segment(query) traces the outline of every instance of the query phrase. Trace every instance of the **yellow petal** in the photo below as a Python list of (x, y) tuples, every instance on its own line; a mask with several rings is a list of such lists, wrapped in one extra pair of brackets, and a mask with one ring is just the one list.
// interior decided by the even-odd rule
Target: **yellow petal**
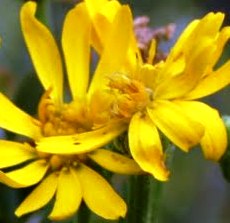
[(133, 31), (132, 16), (130, 10), (127, 6), (122, 6), (118, 11), (112, 25), (111, 30), (107, 39), (105, 46), (95, 73), (89, 89), (91, 95), (95, 90), (100, 88), (105, 87), (109, 80), (108, 76), (117, 72), (121, 71), (122, 67), (124, 64), (127, 57), (127, 53), (130, 45), (131, 36), (133, 35)]
[(140, 113), (136, 113), (131, 120), (128, 133), (129, 141), (130, 151), (134, 159), (140, 166), (143, 170), (153, 175), (157, 179), (162, 181), (166, 181), (168, 179), (169, 173), (164, 163), (164, 156), (160, 139), (156, 126), (152, 122), (148, 117)]
[(107, 92), (99, 89), (95, 91), (94, 92), (91, 96), (89, 102), (88, 100), (88, 105), (90, 113), (90, 116), (95, 126), (99, 126), (103, 125), (109, 121), (111, 117), (110, 118), (111, 113), (110, 112), (111, 108), (111, 104), (114, 102), (114, 98), (110, 96), (112, 95)]
[(193, 50), (197, 47), (199, 47), (199, 43), (202, 38), (207, 37), (213, 39), (215, 39), (217, 34), (218, 33), (224, 18), (224, 14), (222, 13), (215, 13), (211, 12), (206, 15), (201, 19), (192, 21), (185, 29), (171, 51), (170, 54), (172, 53), (172, 58), (169, 54), (169, 59), (168, 57), (167, 61), (170, 60), (171, 61), (173, 57), (177, 57), (181, 52), (185, 51), (188, 55), (192, 54)]
[(0, 109), (0, 127), (13, 132), (16, 133), (26, 136), (31, 137), (29, 138), (35, 139), (39, 138), (41, 136), (40, 129), (40, 122), (37, 120), (33, 118), (18, 108), (8, 99), (2, 94), (0, 92), (0, 107), (5, 109)]
[(97, 3), (98, 5), (96, 8), (92, 6), (92, 2), (97, 2), (97, 1), (86, 0), (86, 5), (89, 11), (92, 12), (91, 8), (94, 8), (94, 13), (91, 13), (92, 20), (93, 24), (92, 41), (93, 46), (99, 54), (101, 54), (103, 50), (106, 41), (109, 35), (108, 35), (111, 29), (111, 23), (112, 23), (117, 12), (120, 7), (120, 3), (117, 1), (112, 0), (100, 5)]
[[(224, 16), (224, 13), (209, 13), (200, 20), (195, 20), (190, 23), (185, 29), (170, 52), (167, 58), (166, 63), (166, 69), (162, 71), (161, 75), (164, 79), (171, 76), (172, 70), (171, 72), (171, 67), (175, 64), (175, 60), (178, 60), (182, 55), (186, 55), (186, 65), (187, 63), (187, 59), (190, 60), (191, 55), (194, 55), (194, 50), (199, 51), (200, 46), (207, 42), (204, 40), (209, 40), (209, 42), (215, 42), (217, 38)], [(204, 57), (200, 56), (201, 62), (209, 59), (209, 65), (212, 65), (215, 61), (217, 56), (215, 51), (208, 55), (208, 48), (207, 52)], [(189, 66), (194, 69), (200, 68), (199, 61), (198, 59), (196, 62), (198, 66)], [(210, 45), (210, 50), (216, 48), (215, 43)]]
[(216, 39), (215, 46), (216, 44), (216, 49), (213, 55), (212, 56), (212, 64), (211, 62), (210, 67), (213, 67), (217, 62), (221, 55), (222, 55), (224, 47), (228, 41), (230, 37), (230, 27), (228, 26), (229, 27), (224, 27), (221, 31), (220, 33), (219, 31), (218, 37)]
[[(175, 44), (170, 51), (169, 55), (167, 56), (166, 63), (168, 67), (172, 62), (173, 64), (174, 58), (178, 57), (184, 49), (186, 45), (188, 48), (187, 43), (189, 42), (188, 40), (191, 35), (192, 34), (199, 23), (199, 20), (194, 20), (188, 24), (180, 35), (178, 39)], [(167, 74), (165, 74), (165, 77), (167, 77)]]
[(163, 65), (164, 67), (164, 63), (162, 62), (159, 63), (154, 65), (154, 66), (149, 64), (145, 64), (140, 66), (135, 74), (135, 79), (137, 79), (144, 83), (146, 87), (150, 89), (154, 92), (155, 92), (155, 89), (158, 84), (159, 76), (158, 77), (159, 72), (162, 68)]
[[(92, 18), (93, 25), (92, 40), (93, 45), (96, 49), (99, 54), (101, 55), (106, 44), (109, 38), (111, 38), (110, 35), (111, 30), (113, 29), (112, 24), (115, 18), (117, 13), (120, 9), (122, 7), (120, 3), (116, 0), (112, 0), (112, 1), (103, 2), (103, 4), (101, 1), (100, 7), (98, 3), (96, 8), (94, 16)], [(136, 67), (136, 61), (137, 45), (136, 40), (134, 35), (132, 35), (132, 37), (130, 41), (129, 40), (130, 48), (128, 51), (128, 57), (125, 66), (126, 67), (130, 69), (130, 73), (132, 73), (134, 67), (135, 69)], [(88, 0), (89, 1), (86, 0), (86, 4), (88, 9), (90, 7), (89, 4), (91, 4), (91, 9), (94, 3), (92, 5), (92, 1)], [(127, 35), (127, 30), (126, 33)]]
[(153, 64), (153, 61), (156, 54), (157, 44), (156, 40), (154, 39), (152, 39), (150, 46), (150, 48), (148, 54), (148, 58), (147, 63), (149, 64)]
[(20, 15), (22, 30), (28, 50), (39, 78), (45, 89), (45, 90), (52, 89), (51, 96), (55, 101), (56, 103), (60, 103), (62, 101), (63, 75), (61, 59), (57, 46), (53, 37), (49, 30), (40, 22), (35, 18), (36, 6), (36, 2), (29, 1), (23, 5), (21, 11)]
[(89, 12), (92, 17), (96, 15), (95, 14), (99, 12), (104, 5), (109, 1), (107, 0), (96, 0), (98, 1), (92, 0), (85, 0), (85, 2), (89, 11)]
[(186, 50), (184, 50), (188, 56), (192, 54), (195, 48), (199, 47), (200, 42), (204, 39), (216, 40), (219, 33), (219, 30), (221, 26), (224, 19), (224, 14), (219, 12), (216, 13), (210, 12), (202, 18), (187, 39), (183, 47)]
[(180, 148), (185, 151), (188, 151), (191, 147), (196, 145), (200, 142), (202, 137), (204, 133), (204, 127), (198, 122), (191, 118), (182, 110), (181, 110), (179, 106), (172, 102), (161, 100), (163, 101), (158, 101), (153, 104), (153, 107), (147, 110), (150, 117), (153, 122), (171, 141)]
[(226, 149), (227, 145), (227, 138), (226, 129), (222, 120), (219, 115), (218, 111), (214, 109), (203, 103), (195, 101), (188, 102), (184, 101), (180, 101), (176, 103), (180, 106), (180, 108), (184, 111), (191, 117), (203, 125), (205, 129), (205, 133), (201, 141), (201, 144), (205, 157), (212, 160), (218, 161), (224, 153)]
[(121, 174), (140, 174), (142, 171), (135, 161), (123, 155), (104, 149), (98, 149), (88, 154), (89, 157), (98, 164), (104, 168), (110, 171)]
[[(211, 12), (207, 14), (201, 19), (200, 19), (199, 23), (195, 29), (194, 30), (188, 41), (199, 41), (199, 39), (197, 39), (197, 36), (203, 37), (201, 36), (207, 36), (215, 38), (217, 33), (218, 33), (221, 26), (223, 22), (224, 18), (224, 13), (219, 12), (215, 13)], [(192, 42), (193, 44), (195, 43), (193, 42)]]
[(41, 138), (41, 140), (37, 142), (37, 148), (39, 151), (52, 153), (55, 154), (79, 154), (89, 152), (105, 145), (122, 133), (126, 128), (126, 125), (122, 124), (124, 123), (111, 123), (106, 126), (96, 130), (78, 134), (74, 135), (64, 136), (57, 136), (51, 137)]
[(36, 156), (34, 152), (30, 147), (30, 146), (25, 144), (14, 142), (4, 140), (0, 140), (0, 168), (3, 168), (12, 166), (23, 162), (32, 159), (36, 157)]
[[(215, 51), (214, 41), (210, 39), (205, 38), (200, 41), (198, 46), (193, 50), (192, 54), (188, 55), (181, 56), (184, 61), (184, 70), (179, 74), (174, 76), (170, 76), (161, 82), (157, 87), (154, 92), (155, 98), (160, 99), (172, 99), (182, 97), (194, 88), (199, 82), (199, 81), (204, 74), (212, 60), (212, 55)], [(176, 58), (174, 64), (171, 65), (174, 66), (178, 63), (181, 64), (181, 60)]]
[[(110, 33), (113, 28), (112, 29), (112, 24), (116, 15), (119, 10), (121, 6), (119, 2), (115, 0), (113, 0), (97, 4), (96, 2), (97, 7), (92, 5), (96, 4), (94, 2), (93, 4), (91, 0), (85, 0), (87, 7), (91, 13), (90, 13), (92, 18), (93, 26), (91, 40), (92, 38), (92, 44), (96, 51), (101, 55), (106, 44), (106, 43), (110, 37)], [(128, 51), (128, 55), (127, 60), (125, 66), (128, 70), (129, 68), (130, 73), (133, 73), (136, 63), (137, 58), (136, 57), (137, 49), (137, 45), (136, 40), (134, 35), (133, 33), (131, 40), (129, 41), (130, 47)], [(92, 13), (92, 8), (95, 8), (93, 9), (94, 13)]]
[[(102, 5), (101, 6), (98, 12), (98, 8), (97, 11), (95, 14), (99, 14), (105, 17), (107, 21), (111, 24), (113, 21), (115, 17), (117, 12), (121, 6), (122, 5), (118, 2), (120, 1), (115, 0), (111, 0), (109, 1), (108, 1)], [(96, 25), (98, 30), (100, 29), (101, 34), (99, 35), (102, 36), (103, 34), (103, 29), (100, 28), (99, 24), (95, 24), (95, 27)], [(90, 1), (88, 0), (85, 1), (87, 5), (87, 1)], [(93, 22), (95, 23), (94, 19)]]
[(37, 160), (39, 161), (35, 161), (17, 170), (12, 171), (7, 173), (2, 173), (4, 172), (0, 171), (0, 182), (5, 184), (9, 186), (14, 188), (18, 188), (27, 187), (35, 184), (39, 182), (44, 176), (47, 171), (48, 167), (48, 166), (45, 160)]
[(55, 199), (54, 207), (50, 215), (49, 216), (50, 219), (57, 221), (65, 219), (71, 216), (76, 212), (80, 205), (82, 198), (82, 193), (80, 184), (78, 178), (74, 173), (74, 171), (63, 169), (62, 169), (59, 176), (58, 181), (56, 196), (56, 201)]
[(70, 88), (74, 99), (84, 97), (88, 86), (89, 72), (90, 45), (90, 33), (91, 25), (89, 16), (84, 4), (82, 3), (77, 5), (74, 9), (70, 10), (66, 17), (63, 29), (62, 39), (62, 43), (67, 71), (69, 83)]
[[(106, 27), (110, 27), (108, 25), (108, 21), (102, 16), (99, 13), (101, 9), (108, 1), (106, 0), (100, 0), (96, 1), (92, 0), (84, 0), (85, 3), (93, 24), (91, 32), (91, 39), (92, 45), (95, 49), (97, 52), (101, 53), (103, 49), (103, 47), (101, 37), (100, 37), (98, 32), (97, 31), (97, 27), (99, 23), (102, 30), (103, 29)], [(99, 16), (99, 20), (98, 18)]]
[(184, 71), (186, 63), (184, 53), (185, 49), (188, 49), (189, 45), (188, 44), (188, 40), (191, 35), (194, 31), (194, 30), (199, 23), (199, 20), (194, 20), (187, 26), (179, 37), (177, 41), (170, 51), (169, 55), (168, 55), (163, 68), (159, 73), (158, 75), (159, 81), (157, 81), (161, 84), (162, 80), (169, 79), (172, 77), (182, 73)]
[(76, 173), (79, 177), (83, 192), (83, 198), (87, 206), (94, 212), (98, 215), (106, 219), (111, 219), (109, 220), (117, 219), (120, 217), (124, 217), (126, 213), (127, 209), (126, 205), (122, 199), (113, 189), (105, 179), (103, 178), (97, 173), (91, 169), (84, 165), (81, 165), (77, 170), (76, 168)]
[(191, 92), (184, 96), (184, 98), (188, 100), (200, 98), (210, 95), (220, 90), (228, 85), (229, 85), (230, 81), (230, 71), (229, 73), (230, 67), (230, 60), (227, 62), (216, 71), (215, 71), (208, 75), (203, 78), (199, 83)]
[(53, 173), (48, 176), (32, 191), (20, 205), (15, 212), (15, 213), (17, 217), (21, 217), (23, 215), (37, 210), (43, 207), (44, 206), (51, 200), (55, 193), (57, 186), (58, 177), (57, 173)]
[[(97, 16), (99, 14), (103, 15), (109, 22), (112, 22), (114, 18), (118, 8), (119, 8), (120, 4), (117, 0), (109, 0), (111, 1), (105, 0), (96, 0), (98, 1), (92, 0), (86, 0), (84, 1), (86, 5), (90, 15), (92, 18), (93, 22), (95, 22), (95, 16)], [(97, 25), (96, 23), (95, 26)], [(99, 26), (98, 28), (100, 28)], [(101, 31), (102, 33), (102, 30)]]

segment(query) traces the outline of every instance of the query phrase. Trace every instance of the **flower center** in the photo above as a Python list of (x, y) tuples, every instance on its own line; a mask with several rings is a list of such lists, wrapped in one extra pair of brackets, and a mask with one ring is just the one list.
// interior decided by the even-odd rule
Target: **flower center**
[(49, 160), (50, 165), (52, 170), (59, 170), (64, 167), (67, 168), (72, 166), (75, 167), (79, 164), (77, 163), (83, 162), (87, 159), (86, 155), (82, 154), (83, 155), (74, 155), (70, 156), (58, 155), (53, 155), (48, 158)]
[[(92, 121), (89, 115), (88, 108), (87, 110), (86, 102), (82, 101), (73, 101), (68, 104), (64, 104), (59, 107), (57, 107), (49, 97), (49, 90), (43, 96), (40, 102), (38, 110), (38, 114), (42, 125), (42, 132), (43, 136), (47, 137), (52, 136), (61, 136), (75, 134), (84, 132), (92, 129)], [(80, 162), (86, 162), (87, 158), (86, 154), (74, 155), (58, 155), (46, 153), (38, 152), (37, 150), (37, 155), (41, 158), (46, 160), (50, 164), (51, 170), (59, 170), (62, 168), (67, 168), (71, 166), (76, 166)]]
[(44, 136), (50, 136), (67, 135), (79, 133), (87, 131), (91, 129), (92, 125), (90, 118), (87, 117), (88, 115), (87, 107), (85, 106), (84, 102), (78, 102), (74, 101), (68, 104), (64, 104), (60, 107), (58, 107), (53, 103), (51, 99), (50, 99), (44, 95), (44, 96), (41, 100), (39, 107), (39, 117), (41, 121), (42, 125), (42, 132)]
[(114, 98), (112, 106), (112, 114), (120, 118), (129, 118), (135, 113), (144, 109), (152, 100), (153, 94), (151, 89), (145, 87), (143, 83), (139, 81), (134, 79), (130, 79), (130, 78), (124, 75), (115, 75), (110, 79), (109, 86), (110, 90), (111, 88), (111, 94)]

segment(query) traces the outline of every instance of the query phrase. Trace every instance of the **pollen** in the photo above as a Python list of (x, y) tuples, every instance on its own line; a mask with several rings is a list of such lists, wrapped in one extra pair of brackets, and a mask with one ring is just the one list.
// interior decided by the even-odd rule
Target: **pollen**
[(144, 109), (152, 99), (152, 91), (145, 87), (143, 83), (137, 80), (133, 79), (130, 78), (124, 75), (113, 75), (115, 76), (110, 79), (109, 85), (108, 85), (110, 89), (111, 95), (113, 95), (114, 99), (112, 107), (112, 111), (113, 115), (117, 116), (120, 118), (129, 118), (135, 113)]
[(63, 163), (63, 158), (62, 160), (61, 156), (56, 155), (52, 155), (50, 159), (50, 163), (51, 167), (53, 170), (60, 169), (62, 167)]
[[(75, 134), (84, 132), (90, 130), (92, 127), (92, 121), (87, 110), (87, 103), (84, 101), (73, 101), (69, 103), (64, 103), (60, 105), (55, 104), (49, 97), (50, 91), (48, 90), (41, 98), (38, 110), (38, 115), (41, 125), (42, 133), (44, 137), (57, 136), (62, 136)], [(79, 162), (86, 162), (88, 158), (86, 154), (74, 155), (52, 154), (35, 151), (39, 158), (44, 159), (48, 162), (52, 171), (60, 170), (64, 168), (68, 168), (71, 166), (77, 166)]]
[(76, 102), (74, 101), (70, 103), (66, 103), (59, 106), (55, 105), (51, 99), (49, 98), (49, 94), (46, 92), (43, 96), (40, 102), (39, 109), (39, 118), (42, 124), (42, 132), (44, 136), (48, 136), (69, 135), (79, 133), (89, 130), (92, 126), (90, 119), (91, 118), (87, 118), (88, 115), (85, 104), (84, 102)]
[(47, 159), (50, 165), (52, 170), (59, 170), (63, 168), (69, 168), (71, 166), (77, 167), (80, 162), (86, 162), (88, 158), (86, 154), (74, 155), (59, 155), (53, 154), (55, 155), (49, 155), (49, 157)]

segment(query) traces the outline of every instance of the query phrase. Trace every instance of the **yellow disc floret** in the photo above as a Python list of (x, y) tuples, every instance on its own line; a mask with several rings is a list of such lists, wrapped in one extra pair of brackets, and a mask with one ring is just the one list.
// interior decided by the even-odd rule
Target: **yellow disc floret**
[(152, 91), (145, 87), (143, 83), (137, 80), (129, 78), (128, 76), (124, 75), (114, 75), (110, 80), (109, 84), (114, 100), (112, 107), (112, 114), (121, 118), (130, 118), (135, 112), (143, 110), (148, 104), (152, 99)]
[(49, 136), (68, 135), (72, 134), (79, 133), (89, 130), (92, 126), (90, 119), (91, 118), (87, 118), (88, 113), (87, 110), (87, 106), (85, 106), (85, 103), (79, 102), (74, 101), (70, 103), (65, 103), (58, 107), (53, 102), (49, 97), (49, 92), (45, 93), (40, 102), (39, 111), (39, 117), (41, 121), (42, 125), (42, 134), (45, 136)]

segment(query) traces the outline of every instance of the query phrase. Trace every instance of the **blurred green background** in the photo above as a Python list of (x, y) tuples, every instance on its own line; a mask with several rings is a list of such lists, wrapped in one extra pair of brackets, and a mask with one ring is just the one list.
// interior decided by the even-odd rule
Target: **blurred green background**
[[(173, 162), (170, 181), (165, 184), (159, 223), (230, 223), (230, 185), (224, 180), (218, 164), (205, 160), (199, 149), (194, 149), (189, 154), (185, 154), (177, 150)], [(0, 0), (0, 35), (2, 39), (2, 45), (0, 51), (0, 87), (1, 91), (12, 99), (19, 106), (29, 113), (36, 114), (36, 106), (42, 91), (41, 87), (36, 77), (22, 37), (19, 20), (19, 10), (24, 1), (20, 0)], [(151, 18), (151, 27), (157, 27), (166, 25), (169, 23), (175, 23), (177, 28), (174, 37), (163, 46), (165, 51), (168, 51), (179, 34), (188, 22), (195, 18), (199, 18), (209, 11), (222, 11), (226, 13), (225, 25), (229, 25), (230, 5), (228, 0), (164, 0), (129, 0), (121, 2), (130, 4), (134, 12), (134, 16), (147, 15)], [(8, 188), (4, 185), (0, 185), (0, 222), (8, 223), (25, 222), (31, 223), (46, 222), (41, 220), (41, 216), (35, 214), (28, 218), (16, 219), (13, 214), (14, 210), (27, 192), (27, 190), (20, 190), (16, 191)], [(51, 29), (58, 41), (60, 40), (61, 30), (64, 17), (69, 8), (73, 6), (73, 1), (69, 0), (50, 0), (45, 3), (45, 13), (47, 20), (47, 24)], [(222, 114), (230, 114), (230, 94), (229, 89), (225, 89), (216, 95), (206, 99), (209, 103), (220, 110)], [(223, 59), (223, 61), (230, 57), (230, 49), (227, 45)], [(0, 130), (0, 135), (4, 137), (4, 132)], [(99, 218), (98, 222), (103, 222)]]

